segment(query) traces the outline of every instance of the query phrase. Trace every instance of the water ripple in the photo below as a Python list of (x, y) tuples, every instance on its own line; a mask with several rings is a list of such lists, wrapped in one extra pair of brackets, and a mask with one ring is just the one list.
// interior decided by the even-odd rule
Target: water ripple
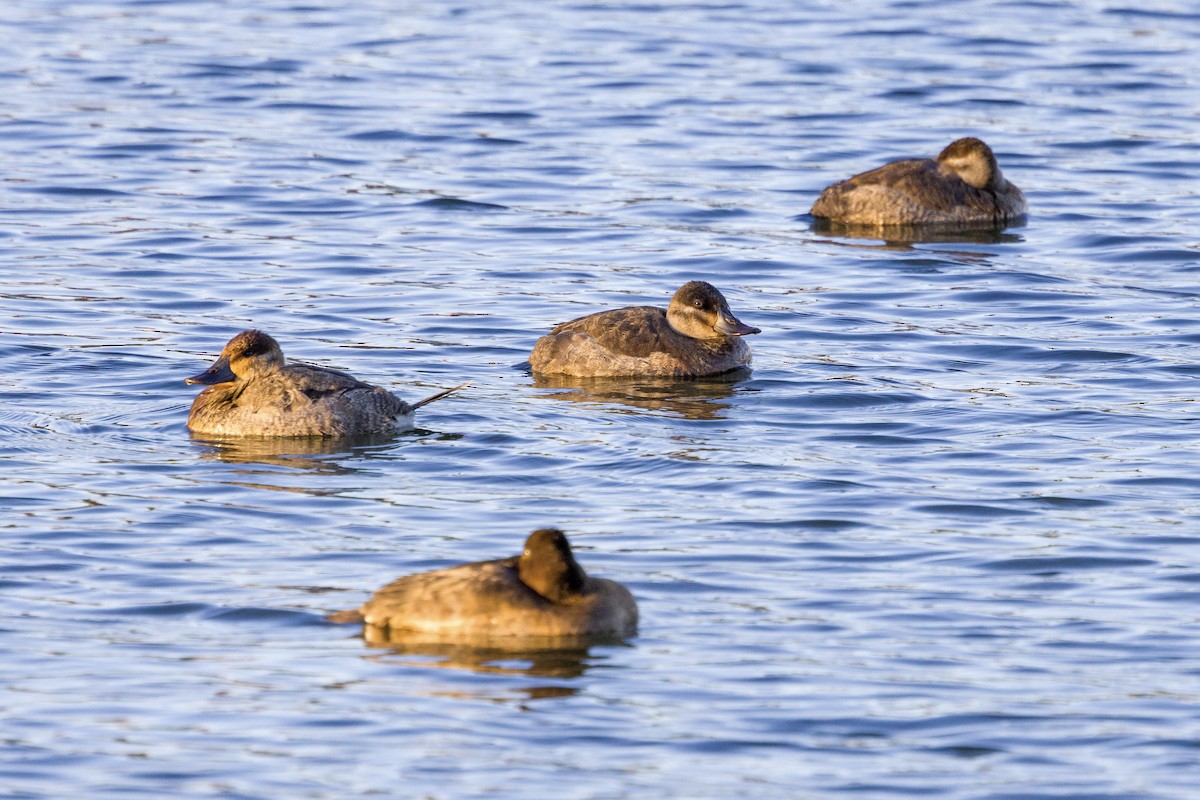
[[(1036, 3), (882, 3), (876, 8), (778, 3), (455, 4), (329, 3), (198, 4), (105, 0), (86, 4), (11, 3), (4, 18), (4, 281), (0, 350), (0, 500), (5, 526), (6, 791), (18, 797), (379, 796), (492, 796), (501, 785), (535, 796), (774, 797), (1194, 797), (1195, 528), (1200, 512), (1194, 436), (1197, 238), (1194, 50), (1200, 19), (1192, 10)], [(641, 634), (629, 642), (555, 651), (453, 648), (371, 640), (322, 620), (401, 574), (516, 553), (531, 528), (565, 526), (587, 570), (629, 584), (642, 609)], [(183, 424), (195, 389), (182, 384), (241, 328), (273, 331), (291, 357), (343, 369), (411, 397), (470, 379), (472, 388), (421, 411), (418, 430), (376, 441), (301, 444), (193, 440)], [(680, 283), (711, 280), (762, 334), (750, 338), (755, 370), (724, 382), (575, 384), (534, 379), (524, 365), (537, 338), (556, 323), (608, 307), (665, 304)], [(820, 188), (890, 159), (931, 155), (964, 134), (985, 137), (1032, 205), (1027, 225), (975, 234), (826, 230), (806, 214)]]

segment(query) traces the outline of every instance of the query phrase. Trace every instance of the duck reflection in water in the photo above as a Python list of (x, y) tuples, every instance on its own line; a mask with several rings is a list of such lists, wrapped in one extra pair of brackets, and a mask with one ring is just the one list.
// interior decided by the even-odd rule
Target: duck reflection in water
[(737, 385), (752, 376), (750, 368), (742, 368), (717, 375), (688, 381), (640, 378), (631, 383), (628, 379), (596, 378), (582, 378), (560, 375), (533, 375), (533, 386), (540, 389), (562, 390), (544, 393), (538, 396), (559, 400), (607, 405), (626, 406), (624, 413), (640, 413), (663, 414), (694, 420), (720, 420), (731, 404), (719, 401), (733, 396)]
[(945, 232), (1001, 228), (1022, 221), (1027, 211), (1026, 199), (1020, 189), (1006, 179), (991, 148), (980, 139), (968, 137), (951, 142), (935, 159), (909, 159), (896, 161), (836, 183), (824, 189), (810, 211), (819, 230), (900, 241), (960, 241), (961, 237), (948, 238)]
[(395, 434), (376, 434), (346, 437), (214, 437), (193, 435), (193, 440), (201, 448), (199, 458), (207, 460), (217, 460), (232, 464), (257, 464), (311, 471), (324, 474), (351, 474), (357, 472), (359, 468), (345, 464), (347, 458), (356, 461), (369, 460), (374, 452), (388, 452), (395, 441)]
[(540, 684), (520, 688), (531, 699), (575, 694), (579, 690), (569, 682), (584, 675), (592, 667), (607, 660), (602, 651), (607, 647), (629, 647), (624, 638), (592, 636), (584, 637), (558, 637), (542, 640), (525, 638), (506, 643), (495, 639), (486, 645), (460, 642), (428, 642), (420, 635), (367, 626), (363, 630), (363, 641), (367, 647), (384, 651), (375, 657), (386, 662), (439, 669), (465, 670), (483, 674), (525, 676), (568, 681), (564, 684)]
[[(1024, 242), (1024, 237), (1017, 233), (1011, 232), (1011, 228), (1024, 226), (1024, 221), (1011, 222), (1006, 228), (966, 229), (942, 229), (936, 226), (907, 225), (881, 226), (848, 224), (817, 218), (811, 224), (812, 231), (818, 234), (849, 239), (875, 239), (883, 244), (843, 243), (847, 246), (870, 249), (894, 251), (915, 251), (914, 244), (958, 244), (977, 245), (1010, 244)], [(939, 249), (939, 253), (958, 256), (971, 260), (990, 258), (994, 253), (983, 251), (964, 250), (960, 252)]]

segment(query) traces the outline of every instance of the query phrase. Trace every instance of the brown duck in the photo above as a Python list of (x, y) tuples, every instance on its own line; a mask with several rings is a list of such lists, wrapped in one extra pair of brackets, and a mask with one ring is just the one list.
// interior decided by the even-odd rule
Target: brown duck
[(286, 362), (279, 345), (270, 335), (258, 330), (245, 330), (232, 338), (208, 370), (186, 379), (186, 383), (207, 386), (193, 401), (188, 420), (189, 429), (201, 435), (276, 437), (329, 437), (398, 432), (412, 428), (414, 411), (468, 384), (446, 390), (410, 405), (383, 388), (367, 384), (343, 372), (322, 367)]
[(870, 226), (933, 225), (968, 227), (1000, 227), (1020, 219), (1027, 211), (1026, 199), (1020, 189), (1005, 179), (991, 148), (979, 139), (971, 137), (953, 141), (934, 159), (913, 159), (896, 161), (829, 186), (821, 194), (811, 210), (813, 217), (843, 224)]
[(611, 580), (589, 577), (575, 559), (565, 535), (558, 529), (539, 529), (528, 536), (522, 554), (505, 559), (472, 563), (400, 578), (377, 591), (374, 596), (358, 609), (340, 612), (327, 618), (338, 623), (362, 623), (398, 637), (440, 640), (610, 636), (625, 637), (636, 633), (638, 618), (637, 604), (627, 588)]
[(759, 329), (741, 323), (732, 313), (723, 295), (708, 282), (690, 281), (677, 290), (666, 310), (645, 306), (630, 307), (596, 313), (559, 325), (537, 342), (530, 357), (530, 366), (536, 374), (586, 377), (615, 377), (630, 376), (692, 378), (718, 374), (750, 365), (751, 351), (741, 336), (760, 333)]

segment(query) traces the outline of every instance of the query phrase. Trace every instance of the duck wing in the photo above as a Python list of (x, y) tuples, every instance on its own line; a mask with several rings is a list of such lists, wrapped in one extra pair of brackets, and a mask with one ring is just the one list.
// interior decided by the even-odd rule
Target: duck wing
[(292, 429), (294, 435), (327, 435), (363, 432), (374, 427), (363, 419), (386, 418), (407, 412), (408, 407), (391, 392), (364, 382), (337, 370), (302, 364), (288, 364), (274, 373), (246, 382), (232, 401), (245, 413), (286, 422)]
[(371, 624), (399, 629), (429, 630), (487, 626), (489, 621), (515, 609), (538, 609), (549, 603), (522, 583), (517, 572), (518, 556), (507, 559), (473, 563), (436, 571), (405, 576), (380, 589), (361, 609), (364, 620)]
[(963, 205), (974, 207), (987, 208), (990, 195), (962, 180), (959, 176), (941, 171), (936, 161), (928, 160), (919, 163), (920, 167), (898, 177), (893, 184), (894, 188), (908, 196), (918, 200), (925, 208), (943, 211), (950, 211)]
[(895, 186), (913, 178), (913, 176), (932, 171), (937, 172), (937, 163), (931, 159), (907, 159), (890, 163), (855, 175), (840, 183), (849, 184), (856, 187), (873, 185), (882, 186)]
[(315, 403), (326, 397), (356, 390), (375, 391), (375, 387), (348, 374), (334, 369), (303, 364), (289, 364), (281, 369), (278, 374), (281, 383), (286, 383), (293, 391), (305, 396)]
[(662, 309), (646, 306), (638, 306), (600, 312), (558, 325), (551, 334), (570, 333), (586, 334), (606, 350), (616, 354), (637, 358), (648, 358), (651, 353), (669, 351), (671, 343), (679, 336), (667, 323), (666, 312)]
[(844, 197), (859, 189), (878, 190), (889, 190), (903, 196), (921, 198), (924, 203), (940, 206), (946, 198), (945, 184), (948, 177), (939, 172), (937, 163), (930, 159), (913, 159), (894, 162), (854, 176), (827, 188), (820, 199)]

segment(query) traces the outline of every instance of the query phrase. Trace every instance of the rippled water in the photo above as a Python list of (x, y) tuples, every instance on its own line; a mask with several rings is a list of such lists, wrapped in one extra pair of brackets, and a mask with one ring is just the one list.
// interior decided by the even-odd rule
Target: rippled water
[[(686, 797), (1193, 798), (1200, 773), (1200, 563), (1196, 412), (1200, 234), (1197, 57), (1200, 16), (1185, 3), (1050, 2), (718, 3), (75, 2), (12, 0), (0, 19), (3, 307), (0, 329), (0, 507), (4, 526), (0, 794), (6, 797)], [(562, 525), (592, 572), (626, 582), (642, 605), (642, 634), (625, 644), (561, 652), (389, 651), (322, 620), (399, 574), (513, 553), (531, 528)], [(473, 388), (421, 411), (418, 430), (392, 439), (315, 447), (212, 444), (190, 439), (183, 423), (194, 389), (184, 385), (234, 332), (254, 324), (277, 335), (290, 357), (343, 368), (413, 398), (468, 379)], [(521, 367), (538, 335), (555, 322), (618, 304), (662, 303), (687, 279), (713, 281), (745, 323), (761, 327), (751, 375), (688, 385), (542, 385)], [(912, 244), (822, 236), (804, 214), (823, 185), (894, 158), (933, 155), (953, 137), (983, 136), (1031, 203), (1029, 224), (992, 237)]]

